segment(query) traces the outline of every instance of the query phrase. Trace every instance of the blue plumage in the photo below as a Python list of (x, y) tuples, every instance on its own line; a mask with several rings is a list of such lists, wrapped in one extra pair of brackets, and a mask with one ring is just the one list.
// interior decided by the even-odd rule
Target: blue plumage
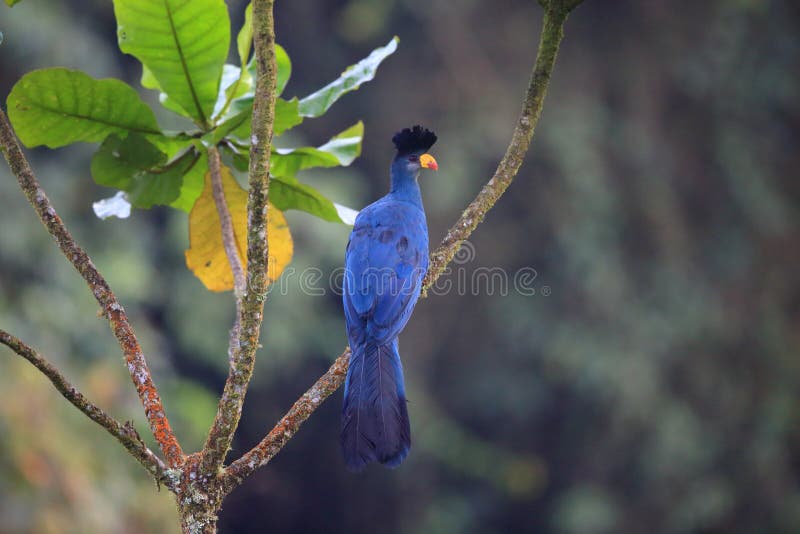
[(435, 134), (418, 126), (399, 132), (393, 140), (398, 150), (391, 167), (391, 190), (387, 195), (362, 210), (357, 218), (346, 249), (343, 301), (348, 336), (352, 354), (345, 385), (341, 435), (341, 445), (347, 468), (358, 471), (373, 460), (391, 467), (399, 465), (407, 455), (410, 447), (410, 428), (397, 337), (406, 324), (419, 297), (422, 280), (428, 268), (428, 236), (426, 220), (417, 179), (421, 168), (438, 168), (434, 158), (425, 153), (436, 140)]

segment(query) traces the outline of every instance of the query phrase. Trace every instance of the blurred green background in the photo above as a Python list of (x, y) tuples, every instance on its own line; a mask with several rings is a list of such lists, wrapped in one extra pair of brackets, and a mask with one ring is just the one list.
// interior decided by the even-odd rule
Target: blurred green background
[[(800, 4), (787, 0), (642, 1), (588, 0), (568, 20), (566, 36), (531, 152), (516, 181), (478, 230), (451, 275), (452, 290), (421, 302), (401, 338), (414, 439), (411, 456), (399, 470), (371, 469), (359, 476), (345, 472), (338, 451), (340, 392), (322, 406), (278, 457), (227, 499), (220, 520), (220, 532), (449, 532), (664, 533), (800, 532)], [(286, 96), (305, 96), (396, 33), (401, 45), (372, 81), (285, 139), (318, 144), (361, 118), (367, 127), (363, 155), (348, 169), (304, 173), (302, 177), (345, 205), (360, 208), (386, 192), (393, 131), (420, 122), (437, 131), (440, 172), (422, 177), (432, 243), (436, 243), (490, 175), (508, 143), (535, 55), (541, 12), (535, 1), (295, 0), (276, 4), (277, 37), (294, 61)], [(90, 202), (114, 194), (89, 179), (90, 145), (55, 150), (28, 150), (35, 171), (68, 226), (116, 290), (138, 332), (184, 449), (195, 450), (203, 443), (227, 369), (226, 341), (233, 310), (231, 294), (209, 294), (184, 266), (187, 214), (166, 208), (135, 212), (129, 220), (97, 220)], [(37, 371), (4, 348), (0, 362), (0, 532), (174, 532), (177, 524), (170, 493), (157, 488), (117, 443), (61, 399)], [(120, 419), (132, 419), (144, 435), (147, 426), (113, 338), (79, 277), (57, 251), (3, 163), (0, 167), (0, 325), (42, 351), (94, 400)], [(264, 339), (235, 447), (237, 454), (249, 450), (346, 345), (337, 295), (315, 295), (302, 285), (325, 288), (328, 275), (341, 264), (349, 229), (290, 211), (296, 254), (283, 291), (273, 292), (267, 306)], [(99, 0), (26, 0), (11, 10), (0, 6), (0, 96), (3, 100), (18, 77), (35, 68), (66, 65), (99, 77), (118, 77), (138, 87), (139, 66), (117, 50), (112, 3)], [(472, 280), (476, 270), (498, 267), (511, 277), (509, 291), (458, 290), (458, 280)], [(244, 2), (228, 1), (235, 32), (241, 24)], [(322, 281), (300, 280), (307, 267), (321, 268)], [(514, 287), (516, 273), (528, 273), (523, 293)]]

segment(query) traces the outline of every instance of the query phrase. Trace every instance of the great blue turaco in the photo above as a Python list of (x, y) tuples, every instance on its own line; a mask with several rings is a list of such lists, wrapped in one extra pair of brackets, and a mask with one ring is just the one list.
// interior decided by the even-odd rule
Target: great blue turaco
[(434, 133), (419, 126), (400, 130), (392, 139), (397, 151), (391, 163), (391, 183), (389, 193), (359, 212), (345, 252), (345, 273), (343, 285), (343, 302), (347, 333), (352, 353), (345, 384), (340, 441), (346, 466), (352, 471), (361, 471), (368, 463), (376, 461), (393, 468), (402, 463), (410, 449), (410, 429), (402, 366), (398, 349), (398, 336), (407, 323), (419, 297), (423, 279), (428, 267), (428, 229), (418, 181), (421, 168), (439, 170), (436, 160), (427, 152), (437, 139)]

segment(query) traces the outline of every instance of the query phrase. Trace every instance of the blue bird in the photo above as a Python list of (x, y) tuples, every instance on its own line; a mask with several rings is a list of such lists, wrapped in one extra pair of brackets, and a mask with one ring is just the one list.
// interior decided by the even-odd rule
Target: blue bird
[(435, 133), (418, 126), (398, 132), (392, 139), (398, 151), (391, 164), (391, 189), (387, 195), (363, 209), (357, 217), (346, 249), (343, 302), (348, 338), (352, 353), (345, 384), (340, 441), (345, 463), (350, 471), (360, 471), (369, 463), (374, 461), (395, 468), (404, 460), (410, 450), (410, 428), (401, 362), (398, 350), (398, 336), (405, 326), (419, 297), (423, 278), (428, 268), (428, 230), (419, 186), (417, 181), (421, 168), (439, 170), (435, 159), (427, 152), (437, 139)]

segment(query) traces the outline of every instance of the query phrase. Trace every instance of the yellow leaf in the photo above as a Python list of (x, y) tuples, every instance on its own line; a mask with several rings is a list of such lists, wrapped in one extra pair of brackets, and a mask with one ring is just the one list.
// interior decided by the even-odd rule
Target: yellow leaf
[[(221, 226), (212, 193), (210, 173), (206, 173), (203, 192), (194, 205), (189, 215), (189, 226), (190, 248), (185, 251), (186, 265), (203, 283), (210, 291), (224, 291), (233, 289), (233, 277), (231, 268), (223, 246)], [(293, 243), (287, 222), (282, 212), (270, 204), (268, 208), (268, 231), (269, 251), (268, 278), (270, 282), (276, 280), (291, 260), (293, 253)], [(244, 268), (246, 269), (247, 231), (247, 203), (248, 193), (241, 188), (227, 167), (222, 166), (221, 174), (226, 203), (231, 214), (238, 251)]]

